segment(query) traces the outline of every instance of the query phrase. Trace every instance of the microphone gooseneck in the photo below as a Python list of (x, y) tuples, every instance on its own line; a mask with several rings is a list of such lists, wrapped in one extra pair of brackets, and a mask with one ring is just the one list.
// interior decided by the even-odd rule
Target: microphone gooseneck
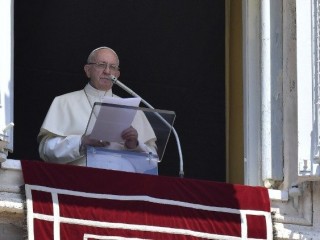
[[(179, 154), (180, 164), (180, 168), (179, 175), (180, 177), (184, 177), (183, 162), (182, 152), (180, 142), (179, 137), (174, 127), (169, 124), (160, 114), (156, 112), (156, 115), (170, 128), (174, 134), (177, 144)], [(140, 98), (143, 103), (144, 104), (151, 109), (156, 109), (146, 101), (140, 96), (128, 87), (118, 80), (115, 76), (111, 75), (111, 81), (115, 84), (117, 85), (131, 95), (135, 97), (136, 97)]]

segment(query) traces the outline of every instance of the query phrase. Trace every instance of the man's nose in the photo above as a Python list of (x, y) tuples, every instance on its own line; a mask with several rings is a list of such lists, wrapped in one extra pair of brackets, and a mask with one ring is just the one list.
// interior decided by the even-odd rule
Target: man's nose
[(110, 68), (108, 64), (107, 64), (104, 70), (105, 73), (110, 73)]

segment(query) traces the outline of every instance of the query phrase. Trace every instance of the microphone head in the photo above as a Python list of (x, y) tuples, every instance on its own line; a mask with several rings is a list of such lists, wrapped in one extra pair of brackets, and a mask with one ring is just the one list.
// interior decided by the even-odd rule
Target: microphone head
[(112, 82), (115, 83), (119, 80), (113, 75), (110, 76)]

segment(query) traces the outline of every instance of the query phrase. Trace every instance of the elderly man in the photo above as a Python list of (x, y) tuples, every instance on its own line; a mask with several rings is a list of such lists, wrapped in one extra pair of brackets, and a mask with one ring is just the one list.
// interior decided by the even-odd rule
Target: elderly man
[[(114, 144), (94, 139), (84, 135), (91, 112), (95, 102), (101, 102), (103, 97), (119, 97), (112, 93), (112, 85), (111, 76), (120, 77), (119, 63), (119, 59), (115, 51), (107, 47), (99, 47), (91, 52), (84, 67), (84, 70), (89, 80), (88, 84), (83, 89), (56, 97), (52, 103), (40, 130), (38, 137), (40, 158), (44, 161), (58, 163), (65, 163), (77, 165), (85, 165), (85, 151), (87, 146), (100, 147), (108, 148), (114, 146)], [(133, 121), (132, 126), (122, 132), (123, 142), (117, 143), (117, 149), (148, 152), (154, 152), (156, 148), (155, 142), (156, 138), (154, 133), (148, 121), (143, 114), (137, 114)]]

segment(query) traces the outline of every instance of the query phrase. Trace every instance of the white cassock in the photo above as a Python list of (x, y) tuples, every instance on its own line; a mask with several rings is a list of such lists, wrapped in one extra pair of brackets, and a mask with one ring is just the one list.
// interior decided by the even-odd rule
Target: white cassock
[[(101, 102), (101, 100), (104, 96), (115, 97), (119, 97), (112, 94), (112, 89), (106, 92), (95, 89), (89, 84), (87, 84), (84, 89), (59, 96), (55, 98), (50, 107), (38, 135), (39, 149), (39, 156), (45, 161), (55, 163), (64, 163), (84, 166), (86, 163), (86, 153), (80, 152), (81, 138), (85, 132), (94, 102)], [(137, 130), (139, 145), (135, 151), (150, 152), (156, 154), (156, 136), (149, 122), (143, 112), (138, 111), (133, 121), (132, 126)], [(132, 169), (126, 169), (122, 162), (118, 167), (116, 163), (112, 168), (116, 170), (133, 171)], [(112, 144), (108, 147), (114, 147), (119, 150), (125, 149), (123, 144)]]

